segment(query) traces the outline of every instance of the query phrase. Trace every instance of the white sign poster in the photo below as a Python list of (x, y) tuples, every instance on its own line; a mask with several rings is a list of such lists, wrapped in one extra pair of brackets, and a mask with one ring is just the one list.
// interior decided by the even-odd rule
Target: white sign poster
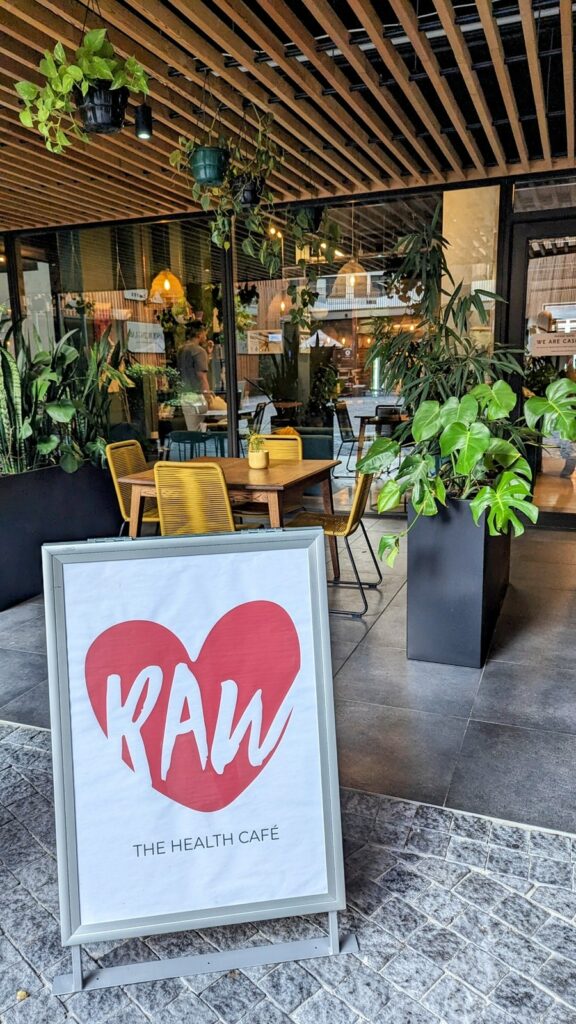
[(128, 321), (127, 325), (128, 333), (128, 349), (133, 352), (140, 353), (153, 353), (157, 354), (165, 352), (165, 342), (163, 329), (160, 324)]
[(553, 332), (539, 332), (530, 336), (529, 342), (530, 354), (535, 356), (572, 355), (576, 353), (576, 333)]
[[(54, 733), (57, 793), (62, 782), (58, 850), (62, 892), (73, 892), (69, 907), (62, 907), (63, 941), (77, 942), (114, 935), (146, 934), (210, 923), (336, 909), (342, 906), (341, 854), (335, 854), (334, 837), (339, 835), (336, 770), (328, 755), (334, 744), (331, 704), (331, 676), (323, 588), (311, 568), (324, 559), (322, 534), (311, 530), (230, 537), (51, 546), (44, 550), (48, 588), (53, 579), (56, 627), (50, 673), (53, 721), (67, 722), (61, 737)], [(66, 665), (67, 685), (62, 681), (62, 657)]]
[(145, 301), (148, 297), (148, 289), (129, 289), (123, 291), (124, 298), (128, 300), (139, 301)]

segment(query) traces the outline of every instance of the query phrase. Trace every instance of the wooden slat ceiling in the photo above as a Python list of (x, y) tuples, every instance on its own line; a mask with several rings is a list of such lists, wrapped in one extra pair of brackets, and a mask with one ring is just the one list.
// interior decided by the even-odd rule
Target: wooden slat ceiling
[[(284, 160), (270, 182), (279, 202), (386, 192), (455, 182), (484, 181), (511, 174), (573, 169), (575, 156), (573, 0), (566, 0), (238, 0), (93, 0), (87, 5), (79, 0), (0, 0), (0, 231), (181, 213), (195, 210), (185, 178), (169, 168), (168, 157), (181, 133), (200, 138), (203, 101), (212, 110), (219, 108), (223, 129), (234, 136), (254, 118), (245, 101), (274, 116), (272, 135), (284, 151)], [(133, 135), (133, 103), (127, 127), (120, 135), (78, 144), (62, 158), (47, 153), (38, 135), (20, 125), (14, 83), (23, 78), (38, 81), (36, 66), (44, 49), (60, 39), (68, 51), (77, 47), (86, 18), (89, 27), (103, 23), (120, 55), (134, 54), (150, 74), (155, 126), (153, 140), (141, 143)]]

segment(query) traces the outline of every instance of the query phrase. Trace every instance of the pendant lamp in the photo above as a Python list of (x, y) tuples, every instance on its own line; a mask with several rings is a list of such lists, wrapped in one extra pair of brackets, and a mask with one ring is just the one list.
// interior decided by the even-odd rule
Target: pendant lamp
[(184, 288), (179, 280), (169, 269), (165, 269), (155, 276), (151, 283), (149, 293), (151, 302), (157, 303), (174, 303), (184, 297)]

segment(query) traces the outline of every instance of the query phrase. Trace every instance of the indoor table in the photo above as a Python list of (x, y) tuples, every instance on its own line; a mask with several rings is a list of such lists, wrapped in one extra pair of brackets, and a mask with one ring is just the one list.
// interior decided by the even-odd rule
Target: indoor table
[(384, 416), (377, 416), (373, 414), (371, 415), (358, 415), (354, 417), (360, 421), (358, 436), (357, 453), (357, 463), (362, 457), (362, 453), (366, 438), (366, 427), (372, 424), (376, 429), (376, 436), (380, 436), (380, 430), (382, 426), (387, 425), (395, 426), (407, 419), (405, 415), (397, 414), (399, 415), (388, 414)]
[[(339, 464), (339, 460), (302, 460), (286, 462), (275, 462), (263, 471), (250, 469), (247, 458), (198, 458), (188, 464), (207, 462), (219, 464), (224, 474), (232, 507), (247, 502), (261, 503), (263, 514), (268, 513), (271, 527), (282, 528), (284, 509), (299, 500), (305, 490), (314, 485), (320, 485), (323, 499), (323, 512), (330, 514), (334, 512), (331, 482), (331, 470)], [(153, 468), (119, 478), (119, 483), (131, 485), (129, 536), (134, 539), (140, 535), (145, 498), (156, 498), (156, 493)], [(334, 577), (339, 578), (339, 562), (336, 538), (329, 538)]]

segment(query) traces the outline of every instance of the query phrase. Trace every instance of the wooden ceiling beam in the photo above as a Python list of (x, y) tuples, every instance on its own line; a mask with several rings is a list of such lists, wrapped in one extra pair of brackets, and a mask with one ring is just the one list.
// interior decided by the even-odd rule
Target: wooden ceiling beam
[(521, 22), (528, 62), (529, 71), (543, 155), (545, 159), (551, 160), (551, 150), (545, 97), (539, 53), (537, 32), (531, 0), (518, 0), (521, 17)]
[(498, 165), (504, 174), (506, 169), (506, 157), (498, 134), (493, 124), (493, 118), (477, 74), (474, 69), (472, 59), (462, 31), (457, 23), (454, 7), (450, 0), (433, 0), (443, 28), (452, 49), (465, 86), (469, 93), (486, 136)]
[(348, 0), (350, 7), (364, 28), (388, 71), (428, 131), (435, 144), (443, 154), (450, 166), (455, 170), (461, 170), (461, 161), (452, 144), (442, 132), (441, 126), (426, 100), (419, 86), (410, 79), (410, 74), (407, 66), (398, 53), (392, 42), (383, 35), (382, 21), (370, 0)]
[(438, 62), (427, 36), (420, 29), (419, 21), (415, 9), (403, 0), (390, 0), (391, 6), (400, 24), (408, 37), (413, 48), (428, 75), (429, 79), (462, 143), (476, 168), (481, 172), (484, 167), (484, 159), (472, 134), (468, 129), (464, 118), (453, 93), (441, 73)]
[[(349, 80), (331, 59), (323, 56), (334, 73), (331, 82), (337, 81), (336, 89), (341, 100), (352, 108), (355, 116), (351, 115), (338, 100), (326, 95), (321, 83), (302, 63), (286, 57), (283, 42), (268, 29), (258, 14), (253, 12), (243, 0), (219, 0), (221, 10), (240, 21), (250, 36), (258, 45), (298, 86), (315, 100), (336, 123), (340, 123), (352, 137), (367, 147), (371, 147), (370, 137), (361, 126), (366, 125), (385, 148), (384, 152), (375, 149), (373, 154), (392, 177), (398, 177), (398, 163), (402, 164), (422, 182), (422, 172), (401, 143), (393, 138), (392, 133), (370, 105), (359, 93), (351, 94)], [(425, 147), (421, 147), (423, 160), (435, 173), (439, 169)], [(297, 37), (292, 40), (301, 48), (300, 35), (304, 30), (299, 20), (288, 11), (288, 15), (300, 26)], [(275, 22), (279, 22), (279, 7), (287, 8), (286, 3), (276, 3), (273, 15)], [(262, 7), (270, 13), (270, 8), (263, 2)]]
[[(308, 8), (346, 58), (351, 67), (368, 89), (379, 105), (409, 140), (410, 144), (436, 177), (441, 174), (441, 169), (436, 159), (430, 151), (416, 136), (416, 131), (406, 114), (387, 90), (382, 87), (379, 76), (364, 54), (349, 41), (349, 33), (344, 23), (337, 15), (327, 0), (309, 0)], [(390, 132), (391, 141), (387, 145), (395, 146), (400, 158), (420, 183), (422, 180), (422, 172), (400, 142), (393, 139)], [(338, 79), (340, 90), (346, 82), (346, 96), (350, 97), (349, 88), (351, 84), (344, 73), (340, 72), (332, 59), (328, 58), (332, 68), (331, 78), (333, 82)], [(372, 109), (365, 102), (363, 106)], [(323, 66), (326, 70), (326, 60)], [(354, 96), (355, 101), (359, 98)]]
[(54, 200), (50, 197), (46, 197), (41, 187), (28, 185), (23, 190), (21, 181), (13, 183), (3, 178), (1, 189), (1, 194), (6, 197), (14, 196), (16, 202), (23, 203), (27, 207), (46, 213), (53, 211), (57, 212), (59, 218), (63, 218), (62, 222), (74, 222), (74, 216), (79, 216), (83, 219), (93, 217), (92, 212), (87, 205), (75, 202), (65, 197)]
[[(122, 34), (114, 39), (117, 51), (123, 57), (134, 55), (152, 76), (151, 87), (151, 97), (162, 101), (183, 119), (176, 134), (185, 134), (185, 123), (189, 122), (195, 132), (198, 127), (198, 118), (195, 112), (202, 99), (202, 90), (186, 79), (173, 79), (168, 74), (168, 64), (158, 57), (159, 48), (167, 43), (161, 35), (142, 23), (144, 27), (138, 34), (146, 39), (147, 46), (135, 42), (132, 35)], [(7, 31), (23, 40), (28, 47), (32, 45), (40, 53), (57, 38), (72, 49), (77, 48), (86, 8), (75, 0), (68, 0), (67, 20), (63, 21), (61, 17), (61, 5), (50, 4), (39, 10), (37, 0), (5, 0), (5, 7), (14, 13), (4, 15), (8, 20)], [(285, 183), (305, 190), (307, 185), (306, 168), (300, 153), (300, 160), (287, 158), (285, 175), (280, 170), (276, 176), (284, 178)], [(243, 118), (227, 110), (222, 116), (222, 120), (233, 133), (245, 128)], [(189, 74), (189, 62), (193, 65), (197, 76), (196, 66), (188, 55), (177, 64), (183, 76)], [(48, 36), (43, 39), (36, 28), (31, 41), (28, 25), (36, 25), (39, 19)], [(137, 34), (137, 19), (127, 13), (133, 35)], [(101, 7), (109, 8), (109, 16), (118, 9), (110, 1), (107, 5), (103, 0)], [(171, 46), (171, 57), (177, 61), (178, 48)], [(185, 103), (184, 107), (175, 101), (174, 96), (181, 96)], [(126, 13), (119, 20), (126, 21)], [(177, 136), (172, 146), (176, 146)]]
[[(269, 113), (324, 160), (328, 161), (357, 186), (365, 187), (371, 183), (385, 185), (381, 173), (362, 153), (357, 152), (349, 140), (320, 115), (309, 102), (296, 102), (292, 90), (267, 64), (256, 62), (251, 48), (200, 0), (195, 0), (192, 8), (188, 0), (173, 0), (172, 4), (184, 18), (190, 16), (198, 27), (226, 53), (238, 60), (250, 73), (250, 79), (242, 71), (244, 94), (249, 93), (250, 99)], [(194, 54), (219, 74), (230, 77), (226, 62), (222, 53), (197, 34), (193, 32), (195, 39)], [(183, 19), (177, 19), (177, 37), (181, 40), (190, 34), (191, 30)], [(167, 17), (168, 11), (164, 9), (159, 24), (165, 32), (170, 24), (169, 35), (174, 29), (173, 21)], [(326, 155), (321, 138), (335, 149)], [(281, 101), (271, 109), (270, 95)], [(126, 0), (132, 6), (141, 6), (141, 0)], [(342, 159), (341, 153), (346, 153), (346, 159)], [(147, 15), (151, 8), (147, 2)]]
[(476, 5), (490, 53), (492, 62), (515, 142), (521, 165), (524, 170), (529, 170), (529, 157), (508, 69), (505, 61), (505, 57), (499, 30), (493, 15), (491, 0), (476, 0)]
[(567, 156), (573, 160), (575, 159), (575, 114), (574, 91), (574, 59), (573, 55), (574, 41), (573, 18), (572, 3), (567, 0), (560, 0), (560, 21), (562, 48), (562, 56), (567, 146)]

